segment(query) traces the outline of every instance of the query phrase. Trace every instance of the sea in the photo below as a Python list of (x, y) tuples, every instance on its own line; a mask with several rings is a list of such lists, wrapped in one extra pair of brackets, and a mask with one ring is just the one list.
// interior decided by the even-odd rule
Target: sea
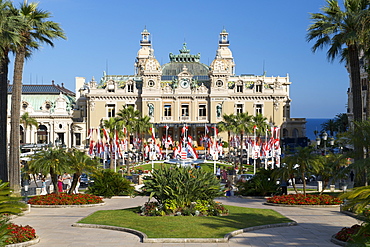
[(311, 140), (315, 140), (316, 138), (314, 132), (316, 129), (319, 133), (322, 129), (321, 124), (331, 119), (323, 118), (306, 118), (307, 123), (306, 124), (306, 136)]

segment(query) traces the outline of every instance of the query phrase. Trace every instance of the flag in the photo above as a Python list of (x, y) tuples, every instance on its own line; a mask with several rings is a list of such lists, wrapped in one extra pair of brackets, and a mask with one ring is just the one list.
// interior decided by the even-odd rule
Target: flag
[(205, 134), (208, 134), (209, 132), (209, 130), (206, 124), (205, 127)]
[(182, 130), (182, 134), (186, 133), (184, 132), (188, 130), (188, 126), (183, 126)]
[(155, 143), (155, 129), (153, 127), (149, 129), (151, 129), (153, 143)]

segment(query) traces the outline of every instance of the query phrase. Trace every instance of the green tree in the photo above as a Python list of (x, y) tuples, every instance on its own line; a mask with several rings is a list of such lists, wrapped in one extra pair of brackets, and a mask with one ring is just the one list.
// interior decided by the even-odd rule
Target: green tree
[(275, 179), (276, 180), (280, 180), (280, 182), (290, 180), (292, 183), (293, 188), (296, 194), (298, 194), (298, 191), (295, 183), (295, 179), (298, 173), (296, 165), (294, 162), (289, 162), (289, 157), (288, 159), (288, 163), (285, 162), (285, 160), (287, 156), (286, 156), (282, 159), (282, 163), (281, 167), (274, 169), (272, 175)]
[(350, 165), (351, 169), (355, 170), (356, 177), (355, 181), (356, 185), (367, 185), (368, 181), (368, 176), (369, 176), (368, 172), (370, 168), (370, 121), (364, 121), (360, 122), (354, 121), (354, 128), (347, 132), (346, 138), (349, 142), (349, 144), (355, 147), (362, 147), (360, 148), (355, 148), (347, 153), (350, 157), (361, 157), (361, 159), (355, 159), (354, 163)]
[(318, 156), (318, 162), (320, 162), (321, 163), (319, 172), (317, 173), (321, 176), (321, 180), (323, 181), (322, 191), (320, 193), (322, 195), (325, 189), (328, 185), (330, 181), (336, 181), (337, 179), (346, 177), (346, 174), (344, 168), (347, 164), (347, 160), (345, 156), (342, 154), (336, 154), (330, 153), (325, 156)]
[[(222, 132), (227, 131), (228, 141), (230, 141), (230, 136), (232, 131), (236, 129), (234, 129), (235, 123), (235, 115), (233, 114), (227, 115), (229, 114), (224, 114), (223, 117), (223, 121), (219, 122), (217, 125), (220, 132)], [(230, 155), (230, 145), (228, 145), (228, 152)]]
[(12, 3), (6, 0), (0, 0), (0, 106), (1, 104), (0, 111), (0, 179), (6, 182), (9, 180), (8, 175), (8, 147), (7, 132), (8, 116), (7, 112), (8, 108), (8, 76), (9, 54), (11, 50), (12, 46), (20, 44), (21, 37), (19, 33), (19, 29), (22, 28), (19, 17), (12, 14), (10, 10)]
[(78, 182), (79, 177), (81, 176), (83, 172), (95, 172), (99, 164), (99, 160), (94, 158), (93, 159), (84, 152), (72, 148), (71, 152), (66, 153), (66, 161), (69, 165), (72, 170), (74, 171), (72, 184), (70, 189), (68, 193), (72, 194), (76, 187)]
[[(336, 57), (340, 56), (342, 61), (346, 61), (348, 65), (350, 73), (352, 93), (352, 103), (354, 120), (358, 121), (362, 121), (362, 91), (360, 77), (360, 65), (359, 60), (362, 41), (362, 36), (364, 31), (362, 26), (358, 24), (363, 22), (363, 13), (369, 10), (369, 0), (344, 0), (344, 11), (340, 7), (337, 0), (327, 0), (325, 6), (321, 8), (322, 13), (311, 13), (311, 18), (314, 22), (308, 27), (307, 39), (308, 41), (317, 40), (312, 48), (313, 52), (326, 46), (330, 46), (327, 52), (327, 56), (330, 61), (333, 61)], [(347, 52), (343, 52), (345, 48)]]
[[(25, 131), (23, 132), (27, 133), (27, 129), (28, 127), (32, 127), (33, 126), (38, 127), (38, 123), (36, 119), (32, 117), (29, 116), (28, 112), (25, 112), (21, 117), (20, 121), (25, 127)], [(25, 141), (27, 144), (27, 138), (25, 135)]]
[(240, 113), (236, 115), (234, 125), (235, 123), (235, 125), (232, 132), (237, 133), (240, 135), (241, 147), (241, 154), (240, 159), (241, 169), (239, 170), (242, 170), (242, 163), (244, 141), (244, 137), (246, 134), (253, 133), (253, 125), (252, 116), (247, 113)]
[(59, 148), (51, 148), (49, 149), (38, 152), (31, 156), (31, 161), (29, 161), (29, 169), (33, 171), (37, 171), (42, 173), (44, 175), (50, 174), (54, 188), (54, 193), (59, 194), (57, 180), (57, 175), (69, 170), (70, 168), (67, 157), (66, 150)]
[(329, 119), (329, 120), (321, 124), (322, 130), (328, 132), (329, 132), (329, 136), (333, 137), (335, 132), (339, 132), (338, 131), (337, 127), (339, 126), (335, 123), (335, 120), (331, 119)]
[(9, 163), (10, 167), (9, 171), (10, 185), (17, 193), (20, 189), (20, 162), (19, 158), (20, 118), (20, 111), (22, 88), (23, 69), (25, 58), (31, 55), (31, 50), (36, 49), (43, 43), (53, 46), (52, 40), (58, 38), (65, 38), (65, 35), (59, 24), (48, 20), (51, 16), (51, 13), (38, 9), (38, 3), (29, 3), (25, 1), (21, 4), (20, 9), (12, 8), (13, 15), (19, 17), (21, 21), (22, 27), (19, 33), (21, 37), (20, 44), (12, 46), (12, 50), (15, 52), (14, 71), (12, 93), (11, 121), (10, 150), (10, 161)]
[(341, 114), (337, 114), (334, 120), (336, 125), (336, 128), (339, 133), (342, 133), (347, 131), (349, 126), (348, 115), (344, 113), (339, 113)]
[[(144, 143), (145, 135), (150, 133), (150, 127), (153, 125), (150, 123), (150, 119), (151, 120), (149, 116), (142, 116), (137, 119), (135, 124), (134, 125), (133, 131), (137, 133), (141, 141), (141, 152), (144, 153)], [(127, 169), (128, 169), (129, 172), (129, 166)]]
[(303, 190), (305, 196), (306, 194), (306, 181), (305, 177), (309, 175), (311, 173), (317, 174), (320, 169), (321, 169), (322, 165), (318, 160), (317, 155), (313, 154), (313, 147), (309, 146), (307, 147), (301, 148), (297, 148), (295, 153), (290, 156), (288, 156), (284, 158), (284, 162), (288, 164), (290, 166), (296, 166), (297, 173), (301, 176), (303, 183)]
[(117, 114), (117, 116), (118, 120), (122, 122), (122, 124), (126, 129), (126, 134), (128, 141), (128, 143), (132, 143), (130, 141), (130, 136), (135, 128), (135, 124), (137, 123), (137, 120), (141, 115), (140, 111), (136, 110), (135, 110), (133, 106), (128, 106), (124, 105), (122, 110), (121, 108)]
[(269, 126), (267, 122), (267, 118), (265, 117), (261, 114), (258, 114), (254, 116), (253, 115), (252, 120), (255, 127), (256, 125), (256, 133), (257, 137), (260, 137), (261, 135), (265, 135), (266, 131), (268, 130)]

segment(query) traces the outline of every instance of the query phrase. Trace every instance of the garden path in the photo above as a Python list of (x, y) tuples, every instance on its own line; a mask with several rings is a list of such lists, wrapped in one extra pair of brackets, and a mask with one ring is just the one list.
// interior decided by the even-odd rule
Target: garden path
[(225, 204), (239, 206), (257, 208), (266, 208), (273, 209), (290, 218), (298, 222), (297, 226), (264, 229), (239, 235), (230, 239), (229, 243), (206, 243), (202, 244), (198, 243), (188, 243), (184, 244), (174, 243), (141, 243), (139, 237), (128, 233), (109, 230), (71, 227), (71, 225), (86, 216), (98, 210), (118, 209), (138, 206), (143, 204), (148, 198), (137, 197), (135, 198), (115, 198), (106, 200), (106, 205), (97, 207), (85, 208), (32, 208), (30, 213), (14, 219), (13, 223), (24, 225), (30, 225), (35, 228), (42, 241), (34, 246), (37, 247), (60, 247), (77, 246), (82, 247), (86, 246), (93, 247), (97, 246), (108, 247), (122, 246), (139, 247), (226, 247), (252, 246), (256, 247), (279, 246), (337, 246), (330, 242), (330, 236), (337, 232), (343, 227), (352, 225), (358, 223), (356, 220), (339, 212), (339, 208), (304, 208), (278, 207), (263, 205), (264, 199), (246, 199), (235, 197), (223, 198), (217, 199)]

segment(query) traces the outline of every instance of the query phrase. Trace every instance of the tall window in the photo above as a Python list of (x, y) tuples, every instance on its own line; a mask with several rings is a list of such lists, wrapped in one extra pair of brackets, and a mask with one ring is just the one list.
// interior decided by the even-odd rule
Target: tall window
[(261, 85), (256, 85), (256, 92), (261, 93), (262, 93), (262, 85), (260, 84)]
[(242, 93), (243, 91), (243, 85), (237, 85), (236, 89), (237, 93)]
[(78, 146), (82, 145), (81, 144), (81, 133), (75, 133), (75, 144)]
[(243, 104), (237, 104), (236, 107), (236, 114), (243, 113)]
[(115, 117), (115, 105), (113, 104), (108, 104), (107, 107), (107, 116), (108, 118)]
[(182, 104), (181, 107), (181, 116), (189, 116), (189, 105), (187, 104)]
[(167, 104), (165, 105), (164, 106), (164, 116), (168, 117), (173, 115), (170, 114), (172, 114), (171, 111), (171, 105)]
[(134, 90), (133, 84), (127, 84), (127, 91), (129, 92), (133, 92)]
[(203, 117), (207, 116), (206, 111), (206, 105), (205, 104), (201, 104), (200, 106), (199, 104), (199, 116)]
[(262, 104), (257, 104), (255, 109), (256, 111), (256, 116), (258, 114), (262, 114), (262, 110), (263, 106)]

